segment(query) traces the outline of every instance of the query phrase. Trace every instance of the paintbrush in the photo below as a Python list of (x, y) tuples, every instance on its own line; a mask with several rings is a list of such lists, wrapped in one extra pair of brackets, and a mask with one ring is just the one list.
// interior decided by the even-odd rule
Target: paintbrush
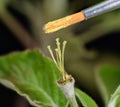
[(91, 7), (86, 9), (74, 14), (66, 16), (66, 17), (53, 21), (47, 23), (44, 27), (45, 34), (46, 33), (50, 33), (54, 32), (63, 28), (65, 28), (73, 24), (86, 20), (91, 18), (102, 14), (105, 13), (109, 12), (116, 9), (120, 8), (120, 0), (107, 0), (103, 2)]

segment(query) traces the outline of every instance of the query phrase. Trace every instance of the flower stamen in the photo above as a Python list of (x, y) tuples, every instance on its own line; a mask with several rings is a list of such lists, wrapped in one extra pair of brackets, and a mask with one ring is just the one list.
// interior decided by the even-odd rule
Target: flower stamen
[(50, 45), (47, 47), (53, 60), (56, 65), (57, 65), (57, 63), (54, 56)]
[[(67, 81), (65, 80), (69, 79), (70, 76), (65, 72), (64, 63), (64, 57), (65, 49), (67, 42), (68, 41), (64, 41), (62, 45), (62, 49), (61, 50), (61, 45), (58, 37), (56, 40), (57, 49), (56, 47), (55, 51), (55, 55), (57, 56), (54, 57), (52, 50), (50, 46), (48, 46), (48, 49), (53, 60), (60, 72), (61, 72), (62, 76), (62, 81)], [(55, 57), (56, 57), (56, 58), (55, 59)]]

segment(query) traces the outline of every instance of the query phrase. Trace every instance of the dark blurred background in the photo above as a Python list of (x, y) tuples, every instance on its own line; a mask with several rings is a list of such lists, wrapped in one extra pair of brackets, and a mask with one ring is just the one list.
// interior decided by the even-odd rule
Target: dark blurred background
[[(25, 50), (25, 46), (22, 45), (22, 43), (20, 43), (19, 39), (16, 38), (12, 32), (1, 19), (0, 22), (0, 35), (1, 33), (0, 42), (0, 53), (1, 57), (3, 55), (5, 55), (11, 52), (17, 51), (21, 51)], [(30, 106), (26, 99), (20, 96), (15, 92), (7, 88), (0, 84), (0, 106), (3, 107), (30, 107)], [(8, 12), (9, 10), (11, 14), (14, 15), (17, 20), (19, 20), (22, 25), (25, 26), (26, 29), (30, 30), (28, 21), (27, 20), (25, 16), (19, 13), (11, 7), (8, 4), (7, 10), (8, 8)]]
[[(99, 105), (99, 106), (103, 107), (104, 103), (97, 87), (96, 84), (95, 78), (93, 78), (94, 71), (94, 67), (98, 64), (111, 62), (114, 58), (117, 62), (119, 60), (120, 44), (119, 39), (120, 41), (120, 9), (97, 17), (81, 23), (76, 24), (68, 28), (59, 31), (52, 34), (45, 34), (43, 31), (43, 26), (46, 22), (77, 12), (99, 2), (103, 0), (79, 0), (81, 1), (75, 0), (37, 0), (0, 0), (0, 56), (16, 51), (22, 51), (28, 49), (39, 48), (45, 55), (49, 55), (46, 48), (48, 44), (54, 45), (53, 41), (57, 36), (68, 41), (68, 46), (66, 50), (66, 64), (65, 64), (67, 71), (71, 73), (75, 77), (76, 81), (76, 85), (93, 97)], [(0, 106), (3, 107), (31, 107), (26, 100), (13, 91), (1, 85), (0, 86)]]

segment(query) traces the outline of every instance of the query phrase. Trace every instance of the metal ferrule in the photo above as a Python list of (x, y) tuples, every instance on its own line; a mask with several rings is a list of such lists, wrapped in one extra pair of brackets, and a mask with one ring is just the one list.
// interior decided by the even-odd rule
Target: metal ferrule
[(84, 16), (85, 14), (86, 19), (88, 19), (92, 17), (94, 17), (107, 12), (114, 10), (118, 8), (120, 8), (120, 0), (107, 0), (99, 4), (92, 7), (88, 8), (84, 10), (83, 9)]

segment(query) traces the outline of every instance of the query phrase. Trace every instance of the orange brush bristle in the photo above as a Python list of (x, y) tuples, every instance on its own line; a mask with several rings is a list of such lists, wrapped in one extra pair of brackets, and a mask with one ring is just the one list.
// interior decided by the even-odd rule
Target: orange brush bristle
[(51, 33), (61, 29), (69, 26), (78, 22), (85, 20), (85, 17), (83, 12), (79, 12), (74, 14), (73, 14), (60, 19), (53, 21), (47, 23), (44, 27), (45, 34), (46, 33)]

